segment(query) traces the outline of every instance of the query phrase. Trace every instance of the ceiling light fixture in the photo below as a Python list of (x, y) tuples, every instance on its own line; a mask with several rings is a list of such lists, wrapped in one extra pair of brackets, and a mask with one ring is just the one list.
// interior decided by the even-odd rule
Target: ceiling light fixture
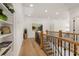
[(59, 15), (59, 12), (56, 12), (56, 15)]
[(49, 11), (46, 9), (45, 12), (46, 13)]
[(34, 5), (32, 4), (30, 4), (30, 7), (34, 7)]
[(31, 16), (29, 13), (28, 16)]

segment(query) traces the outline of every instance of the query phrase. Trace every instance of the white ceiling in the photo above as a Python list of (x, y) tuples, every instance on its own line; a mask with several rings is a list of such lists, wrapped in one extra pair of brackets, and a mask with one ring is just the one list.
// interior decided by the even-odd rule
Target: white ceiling
[[(79, 4), (76, 3), (74, 4), (75, 3), (71, 4), (65, 3), (67, 4), (63, 3), (23, 3), (24, 13), (26, 17), (30, 17), (41, 18), (51, 18), (56, 19), (60, 18), (64, 19), (62, 18), (67, 18), (69, 8), (78, 7), (79, 7)], [(35, 5), (32, 7), (28, 6), (31, 4)], [(46, 8), (48, 11), (47, 13), (43, 12), (45, 11)], [(57, 15), (55, 14), (58, 13)], [(29, 15), (31, 16), (28, 16)]]

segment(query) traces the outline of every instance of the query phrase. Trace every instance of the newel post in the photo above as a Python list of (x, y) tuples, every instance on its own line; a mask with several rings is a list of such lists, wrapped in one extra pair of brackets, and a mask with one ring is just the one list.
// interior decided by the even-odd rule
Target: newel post
[[(59, 37), (62, 37), (62, 32), (63, 31), (59, 30)], [(62, 43), (60, 38), (59, 40), (58, 38), (60, 47), (61, 46), (61, 42)]]
[(59, 30), (59, 37), (62, 37), (62, 32), (63, 31)]
[(48, 35), (48, 30), (46, 30), (46, 35)]
[(48, 30), (46, 30), (46, 38), (48, 41)]
[(43, 48), (43, 31), (41, 31), (40, 36), (40, 47)]
[[(58, 39), (59, 41), (59, 46), (61, 46), (61, 57), (62, 55), (62, 39)], [(63, 31), (59, 30), (59, 37), (62, 37), (62, 32)]]

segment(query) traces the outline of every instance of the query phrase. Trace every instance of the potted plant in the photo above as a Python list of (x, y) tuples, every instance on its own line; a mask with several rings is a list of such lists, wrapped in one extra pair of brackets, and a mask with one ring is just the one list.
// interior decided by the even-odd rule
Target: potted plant
[(8, 17), (7, 16), (3, 14), (3, 10), (1, 8), (0, 10), (0, 18), (1, 20), (5, 20), (6, 21)]

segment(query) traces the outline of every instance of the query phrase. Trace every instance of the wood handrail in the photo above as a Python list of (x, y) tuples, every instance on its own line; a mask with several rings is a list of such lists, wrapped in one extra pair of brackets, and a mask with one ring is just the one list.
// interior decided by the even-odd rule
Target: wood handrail
[[(64, 34), (70, 34), (75, 35), (79, 35), (78, 33), (66, 32), (61, 32)], [(60, 32), (54, 31), (47, 31), (49, 32), (58, 33)]]
[[(66, 42), (70, 42), (70, 43), (74, 44), (74, 41), (72, 39), (68, 38), (64, 38), (56, 36), (52, 36), (51, 34), (51, 37), (58, 38), (56, 39), (62, 40)], [(50, 36), (49, 34), (48, 36)]]
[(74, 44), (79, 45), (79, 42), (76, 42), (70, 38), (66, 38), (55, 36), (44, 34), (42, 35), (45, 35), (56, 38), (60, 40), (62, 40), (66, 42), (68, 42)]

